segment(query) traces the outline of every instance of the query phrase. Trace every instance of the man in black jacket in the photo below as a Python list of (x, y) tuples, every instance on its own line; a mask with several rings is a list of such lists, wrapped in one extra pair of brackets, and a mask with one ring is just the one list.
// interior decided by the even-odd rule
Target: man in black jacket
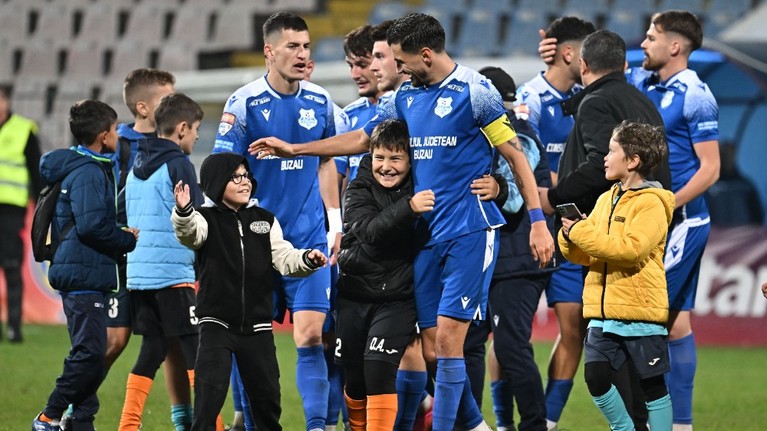
[[(652, 102), (625, 79), (626, 55), (625, 43), (619, 35), (607, 30), (600, 30), (586, 37), (581, 46), (580, 69), (584, 90), (562, 103), (563, 113), (575, 115), (575, 124), (568, 137), (559, 166), (559, 177), (557, 185), (551, 188), (538, 188), (544, 213), (553, 214), (557, 205), (572, 202), (585, 214), (591, 213), (598, 196), (610, 188), (612, 182), (605, 178), (604, 163), (613, 129), (624, 119), (663, 127), (663, 120)], [(618, 378), (622, 383), (617, 386), (638, 430), (646, 430), (646, 411), (638, 385), (627, 383), (634, 373), (621, 368)], [(665, 189), (671, 190), (671, 179), (667, 156), (649, 179), (659, 181)], [(561, 227), (561, 220), (557, 216), (555, 232)], [(557, 259), (563, 258), (557, 248)]]

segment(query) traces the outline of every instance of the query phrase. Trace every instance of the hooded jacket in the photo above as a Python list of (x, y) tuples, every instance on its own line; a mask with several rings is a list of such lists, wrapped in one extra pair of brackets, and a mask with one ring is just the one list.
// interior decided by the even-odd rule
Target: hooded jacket
[(344, 229), (339, 256), (339, 266), (340, 276), (338, 286), (338, 296), (349, 299), (368, 302), (380, 302), (413, 299), (413, 262), (415, 251), (413, 240), (415, 222), (419, 216), (410, 208), (410, 200), (413, 195), (413, 182), (409, 172), (398, 188), (384, 188), (373, 177), (371, 155), (365, 155), (360, 162), (357, 176), (348, 186), (344, 203)]
[(55, 150), (47, 153), (41, 158), (40, 167), (41, 176), (48, 185), (62, 180), (61, 191), (57, 204), (53, 224), (54, 235), (58, 235), (70, 221), (74, 221), (74, 225), (61, 240), (48, 272), (49, 282), (54, 289), (64, 292), (88, 290), (108, 292), (118, 288), (116, 257), (135, 249), (136, 241), (134, 235), (118, 228), (116, 222), (115, 189), (111, 160), (81, 147)]
[(125, 200), (128, 226), (139, 228), (141, 233), (135, 250), (127, 255), (127, 288), (134, 290), (154, 290), (185, 283), (195, 283), (194, 261), (195, 257), (193, 251), (185, 247), (176, 239), (170, 219), (171, 212), (175, 205), (174, 186), (180, 181), (189, 185), (193, 206), (198, 207), (204, 202), (198, 185), (194, 167), (177, 143), (161, 138), (146, 138), (138, 141), (138, 154), (127, 180), (125, 192)]
[[(245, 157), (232, 153), (211, 154), (203, 163), (200, 174), (203, 192), (212, 201), (197, 210), (175, 208), (171, 216), (176, 236), (183, 245), (195, 250), (200, 282), (195, 312), (201, 324), (213, 322), (241, 335), (272, 330), (273, 296), (275, 280), (275, 269), (284, 275), (297, 276), (307, 276), (317, 269), (306, 257), (310, 250), (295, 249), (282, 235), (282, 229), (272, 213), (256, 206), (253, 201), (235, 211), (225, 205), (222, 200), (226, 187), (239, 165), (249, 166)], [(256, 186), (254, 181), (251, 196), (255, 191)]]
[(611, 320), (665, 324), (668, 319), (668, 296), (663, 259), (668, 227), (672, 218), (675, 200), (672, 192), (665, 190), (656, 182), (646, 182), (621, 194), (620, 182), (601, 195), (588, 218), (578, 222), (571, 227), (568, 241), (560, 229), (558, 242), (565, 257), (571, 262), (589, 267), (583, 294), (583, 316), (587, 319)]

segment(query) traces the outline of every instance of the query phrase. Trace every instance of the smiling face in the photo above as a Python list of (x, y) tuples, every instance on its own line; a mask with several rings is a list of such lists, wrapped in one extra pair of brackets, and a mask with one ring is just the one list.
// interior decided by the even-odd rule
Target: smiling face
[[(228, 181), (223, 194), (222, 201), (228, 207), (236, 210), (249, 202), (252, 191), (252, 183), (249, 175), (244, 166), (241, 164)], [(245, 178), (241, 176), (245, 174)], [(239, 180), (239, 184), (235, 183)]]
[(271, 37), (264, 46), (264, 53), (267, 59), (269, 69), (270, 73), (274, 72), (287, 82), (299, 81), (305, 79), (307, 66), (310, 56), (310, 39), (308, 31), (299, 31), (287, 29)]
[(386, 188), (393, 188), (399, 186), (410, 172), (410, 164), (409, 155), (404, 151), (393, 151), (383, 147), (378, 147), (373, 149), (372, 154), (372, 169), (374, 179), (382, 186)]
[(401, 82), (403, 76), (398, 70), (397, 64), (394, 59), (391, 48), (385, 40), (383, 41), (376, 41), (374, 44), (372, 54), (373, 59), (370, 68), (378, 82), (378, 91), (385, 92), (395, 90)]
[(429, 84), (428, 69), (423, 56), (419, 53), (412, 53), (404, 52), (399, 44), (394, 44), (390, 47), (399, 72), (406, 74), (411, 78), (412, 85), (417, 87)]

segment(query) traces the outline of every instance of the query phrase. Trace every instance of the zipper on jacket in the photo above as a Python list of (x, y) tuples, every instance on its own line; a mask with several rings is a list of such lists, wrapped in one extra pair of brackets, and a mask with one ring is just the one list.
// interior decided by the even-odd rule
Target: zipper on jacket
[[(601, 304), (600, 304), (602, 319), (606, 319), (604, 307), (606, 293), (607, 283), (608, 265), (605, 261), (604, 268), (603, 287), (603, 291), (601, 297)], [(608, 227), (607, 232), (609, 236), (609, 234), (614, 211), (616, 207), (618, 202), (625, 192), (619, 192), (616, 197), (613, 198), (611, 209), (608, 220)]]
[(243, 233), (242, 224), (238, 216), (235, 214), (237, 221), (237, 225), (239, 233), (239, 238), (241, 254), (241, 304), (242, 308), (241, 317), (241, 322), (240, 329), (241, 333), (244, 333), (245, 323), (245, 257), (244, 250)]

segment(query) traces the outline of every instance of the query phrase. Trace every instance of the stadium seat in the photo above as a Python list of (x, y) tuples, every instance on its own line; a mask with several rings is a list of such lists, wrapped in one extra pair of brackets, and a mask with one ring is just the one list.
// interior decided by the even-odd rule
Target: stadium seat
[(67, 3), (54, 3), (40, 8), (36, 10), (39, 13), (34, 33), (30, 34), (30, 39), (34, 41), (55, 41), (59, 43), (65, 43), (72, 39), (73, 19), (74, 9), (70, 7)]
[(111, 61), (108, 67), (107, 76), (111, 79), (124, 79), (127, 73), (137, 68), (146, 67), (150, 67), (149, 56), (150, 47), (130, 41), (123, 41), (115, 45), (111, 52)]
[(344, 61), (345, 57), (343, 46), (343, 37), (326, 37), (318, 40), (316, 44), (313, 47), (311, 53), (311, 58), (317, 62), (334, 61)]
[(498, 55), (500, 49), (499, 43), (501, 22), (500, 15), (495, 11), (491, 9), (474, 7), (470, 10), (465, 17), (457, 40), (453, 52), (457, 57), (477, 57)]
[(161, 43), (165, 36), (165, 25), (166, 15), (170, 9), (166, 7), (149, 2), (141, 2), (131, 11), (126, 30), (122, 38), (137, 43), (151, 45)]
[(62, 48), (60, 44), (52, 44), (51, 41), (36, 41), (25, 44), (21, 60), (21, 65), (18, 75), (31, 78), (42, 78), (51, 79), (59, 76), (59, 52)]
[(114, 2), (108, 1), (95, 3), (86, 9), (84, 14), (80, 32), (77, 37), (77, 40), (92, 41), (104, 44), (108, 44), (116, 42), (118, 38), (119, 11)]
[(614, 9), (605, 22), (605, 27), (610, 30), (620, 35), (628, 45), (641, 43), (645, 36), (648, 24), (647, 18), (648, 16), (637, 11), (614, 10)]
[(452, 10), (452, 8), (448, 9), (443, 9), (436, 6), (425, 6), (417, 9), (416, 11), (432, 16), (438, 20), (442, 25), (446, 33), (446, 48), (448, 52), (452, 52), (454, 48), (454, 44), (453, 42), (458, 32), (457, 29), (458, 13)]
[(14, 84), (13, 100), (12, 105), (15, 111), (22, 115), (29, 117), (39, 122), (46, 117), (46, 99), (48, 94), (49, 80), (47, 79), (24, 77), (16, 80)]
[(80, 41), (69, 46), (66, 64), (64, 69), (63, 76), (65, 78), (75, 77), (89, 79), (101, 79), (104, 74), (104, 48), (96, 42), (92, 41)]
[(613, 0), (613, 4), (610, 12), (613, 14), (617, 12), (636, 13), (646, 15), (650, 15), (657, 11), (655, 5), (655, 0)]
[(706, 13), (705, 0), (660, 0), (658, 5), (656, 11), (664, 11), (674, 9), (686, 10), (694, 13), (701, 18), (705, 17)]
[(8, 82), (12, 80), (14, 74), (13, 65), (13, 46), (8, 42), (4, 40), (0, 40), (0, 82)]
[(173, 72), (193, 70), (198, 69), (198, 53), (197, 48), (191, 45), (175, 44), (164, 44), (159, 52), (157, 68)]
[[(559, 16), (561, 15), (562, 7), (560, 0), (519, 0), (518, 5), (518, 9), (532, 10), (542, 12), (543, 14), (550, 15)], [(545, 19), (548, 20), (548, 17)]]
[(0, 13), (0, 41), (17, 41), (26, 37), (28, 33), (29, 12), (30, 8), (25, 4), (12, 3), (2, 5), (2, 13)]
[(523, 9), (518, 8), (512, 16), (511, 22), (501, 43), (501, 56), (525, 55), (530, 56), (539, 56), (537, 51), (540, 40), (538, 29), (546, 28), (548, 24), (548, 16), (539, 10)]
[(704, 26), (704, 34), (708, 37), (716, 37), (728, 27), (734, 23), (750, 9), (751, 4), (751, 0), (712, 0), (709, 6), (706, 22)]
[(396, 19), (405, 15), (409, 9), (404, 3), (397, 1), (384, 1), (376, 4), (371, 11), (368, 21), (371, 24), (375, 25), (387, 20)]
[(205, 4), (193, 7), (185, 7), (178, 10), (173, 19), (169, 35), (166, 41), (167, 43), (186, 44), (192, 45), (204, 49), (212, 36), (211, 19), (211, 14), (214, 8), (208, 0), (204, 0)]
[(211, 41), (207, 47), (217, 50), (226, 50), (247, 49), (252, 48), (255, 42), (254, 12), (252, 6), (238, 5), (227, 5), (226, 7), (220, 8), (215, 11), (215, 22)]
[(469, 5), (469, 0), (426, 0), (423, 7), (428, 8), (431, 10), (435, 10), (436, 9), (452, 13), (462, 12), (468, 9)]

